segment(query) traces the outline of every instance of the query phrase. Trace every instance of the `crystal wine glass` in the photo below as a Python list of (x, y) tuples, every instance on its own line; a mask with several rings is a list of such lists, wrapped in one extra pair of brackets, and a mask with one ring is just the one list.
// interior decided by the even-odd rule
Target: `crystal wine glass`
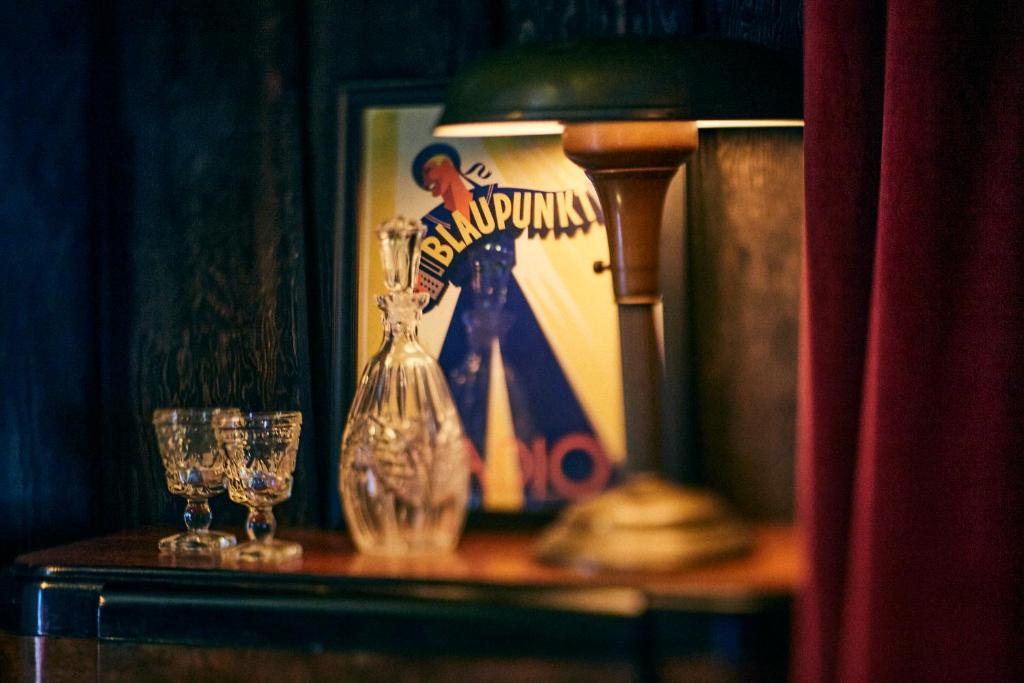
[(246, 526), (249, 541), (238, 545), (223, 554), (226, 561), (244, 562), (277, 563), (301, 557), (302, 547), (297, 543), (275, 539), (276, 521), (272, 510), (273, 506), (288, 499), (291, 493), (302, 419), (300, 412), (241, 412), (220, 415), (213, 425), (217, 440), (224, 447), (229, 463), (227, 479), (229, 496), (233, 502), (245, 505), (249, 510)]
[(212, 520), (208, 498), (223, 492), (226, 484), (227, 461), (224, 450), (216, 442), (212, 422), (215, 416), (238, 413), (237, 409), (192, 409), (172, 408), (155, 410), (152, 420), (165, 473), (167, 486), (171, 493), (187, 499), (184, 520), (187, 531), (160, 539), (159, 546), (160, 552), (197, 555), (212, 554), (236, 543), (235, 535), (209, 530)]

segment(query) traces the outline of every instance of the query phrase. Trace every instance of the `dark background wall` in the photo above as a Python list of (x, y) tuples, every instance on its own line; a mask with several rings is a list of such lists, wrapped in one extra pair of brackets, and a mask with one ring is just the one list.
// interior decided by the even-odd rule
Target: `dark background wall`
[[(45, 0), (5, 3), (0, 13), (0, 510), (0, 562), (25, 549), (98, 532), (147, 523), (176, 524), (181, 512), (164, 487), (148, 418), (155, 407), (190, 404), (302, 409), (305, 422), (293, 499), (279, 509), (284, 524), (338, 525), (330, 482), (338, 436), (327, 427), (348, 402), (330, 397), (331, 333), (339, 324), (332, 290), (338, 90), (348, 80), (450, 76), (473, 57), (508, 44), (589, 36), (710, 33), (773, 45), (800, 58), (801, 4), (792, 0), (653, 0), (453, 2), (434, 0), (100, 2)], [(666, 321), (678, 337), (670, 366), (679, 399), (673, 407), (679, 434), (670, 464), (674, 475), (711, 482), (751, 516), (786, 518), (791, 512), (801, 161), (799, 133), (731, 133), (706, 134), (687, 175), (688, 238), (670, 238), (693, 296), (687, 301), (666, 295)], [(225, 500), (215, 500), (215, 514), (225, 525), (241, 522), (241, 512)]]

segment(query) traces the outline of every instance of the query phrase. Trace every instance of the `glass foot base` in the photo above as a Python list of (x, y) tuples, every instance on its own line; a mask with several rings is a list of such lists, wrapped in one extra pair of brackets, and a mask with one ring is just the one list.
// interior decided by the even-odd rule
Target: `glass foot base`
[(158, 545), (160, 553), (169, 553), (185, 555), (203, 555), (216, 553), (236, 544), (236, 537), (231, 534), (213, 531), (201, 532), (185, 532), (166, 537), (160, 540)]
[(246, 563), (285, 563), (302, 557), (302, 548), (300, 544), (282, 540), (274, 539), (269, 541), (251, 541), (234, 546), (223, 553), (222, 558), (225, 562)]

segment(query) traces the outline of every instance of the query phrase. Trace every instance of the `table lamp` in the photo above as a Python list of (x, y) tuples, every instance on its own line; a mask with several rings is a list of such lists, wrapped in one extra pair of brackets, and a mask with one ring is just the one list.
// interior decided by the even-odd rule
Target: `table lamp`
[(698, 144), (698, 127), (802, 126), (800, 68), (772, 50), (752, 44), (701, 37), (650, 40), (624, 39), (550, 46), (525, 46), (498, 52), (473, 65), (452, 81), (434, 135), (444, 137), (562, 134), (564, 153), (585, 171), (595, 187), (605, 216), (615, 299), (619, 307), (628, 476), (623, 484), (593, 499), (568, 507), (558, 521), (543, 533), (536, 548), (539, 560), (588, 568), (639, 570), (671, 569), (745, 551), (751, 542), (745, 527), (711, 491), (669, 483), (661, 475), (661, 400), (664, 366), (658, 344), (659, 232), (665, 195), (672, 177)]

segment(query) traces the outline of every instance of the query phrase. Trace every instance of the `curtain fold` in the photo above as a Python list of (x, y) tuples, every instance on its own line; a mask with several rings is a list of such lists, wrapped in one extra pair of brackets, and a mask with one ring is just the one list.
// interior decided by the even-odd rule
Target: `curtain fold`
[(798, 608), (795, 678), (802, 681), (1024, 680), (1022, 598), (1024, 587), (1024, 125), (1024, 3), (903, 0), (844, 2), (809, 0), (805, 4), (805, 120), (806, 219), (798, 449), (798, 508), (809, 560), (808, 582)]

